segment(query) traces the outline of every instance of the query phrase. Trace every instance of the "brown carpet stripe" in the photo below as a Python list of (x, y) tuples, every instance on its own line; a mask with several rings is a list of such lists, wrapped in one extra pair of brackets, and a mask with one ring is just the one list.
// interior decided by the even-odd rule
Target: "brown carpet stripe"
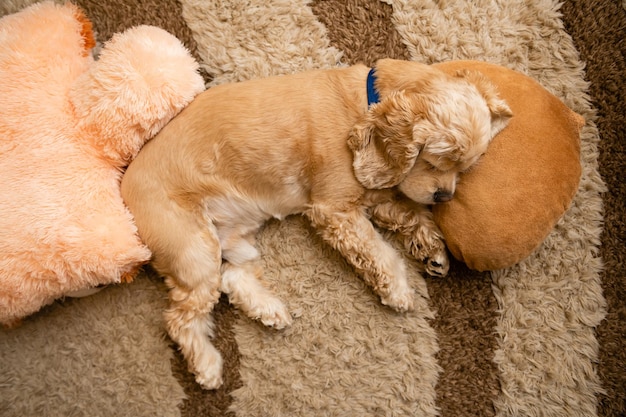
[[(211, 391), (203, 389), (195, 380), (193, 375), (187, 369), (187, 363), (178, 351), (172, 365), (173, 371), (183, 388), (187, 397), (181, 406), (181, 417), (218, 416), (235, 416), (227, 410), (233, 401), (230, 393), (242, 385), (239, 373), (239, 352), (232, 329), (238, 313), (229, 303), (226, 296), (222, 296), (213, 313), (215, 328), (215, 337), (213, 341), (214, 345), (222, 354), (224, 361), (223, 375), (224, 383), (219, 389)], [(171, 347), (176, 350), (176, 345)]]
[(310, 6), (320, 22), (325, 25), (329, 38), (334, 46), (343, 52), (343, 61), (350, 65), (361, 63), (370, 66), (378, 59), (387, 57), (397, 59), (409, 59), (409, 55), (391, 21), (392, 7), (378, 0), (317, 0), (312, 2)]
[(626, 302), (626, 225), (626, 120), (626, 2), (588, 0), (563, 3), (562, 10), (565, 28), (572, 37), (582, 59), (586, 64), (586, 77), (589, 82), (593, 106), (598, 110), (597, 126), (600, 133), (600, 148), (599, 169), (609, 191), (603, 195), (605, 213), (601, 252), (604, 263), (602, 278), (604, 295), (608, 304), (608, 315), (596, 331), (600, 346), (600, 360), (598, 368), (605, 394), (601, 395), (598, 410), (599, 416), (614, 417), (626, 415)]

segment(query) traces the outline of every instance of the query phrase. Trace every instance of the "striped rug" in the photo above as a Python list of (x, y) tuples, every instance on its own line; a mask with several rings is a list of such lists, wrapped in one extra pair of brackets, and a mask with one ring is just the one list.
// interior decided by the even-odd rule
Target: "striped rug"
[[(76, 0), (92, 20), (100, 42), (135, 24), (151, 24), (164, 28), (181, 39), (200, 63), (208, 86), (310, 69), (341, 66), (388, 57), (431, 63), (460, 59), (484, 60), (520, 71), (535, 79), (588, 121), (581, 134), (583, 176), (572, 206), (539, 249), (515, 267), (491, 273), (477, 273), (454, 261), (448, 278), (419, 280), (416, 266), (408, 257), (413, 284), (425, 298), (413, 313), (399, 315), (382, 306), (342, 258), (322, 241), (299, 215), (267, 224), (258, 235), (267, 281), (296, 316), (292, 327), (278, 333), (248, 319), (222, 299), (216, 310), (216, 345), (225, 358), (225, 385), (218, 390), (204, 391), (195, 383), (184, 361), (165, 334), (161, 317), (166, 295), (162, 282), (149, 270), (132, 284), (105, 290), (89, 298), (59, 301), (28, 319), (20, 329), (0, 332), (0, 415), (179, 416), (426, 416), (616, 416), (626, 414), (626, 340), (624, 236), (624, 153), (624, 91), (626, 12), (617, 2), (589, 0), (562, 4), (554, 0), (460, 1), (406, 0)], [(34, 0), (1, 0), (0, 15), (16, 11)]]

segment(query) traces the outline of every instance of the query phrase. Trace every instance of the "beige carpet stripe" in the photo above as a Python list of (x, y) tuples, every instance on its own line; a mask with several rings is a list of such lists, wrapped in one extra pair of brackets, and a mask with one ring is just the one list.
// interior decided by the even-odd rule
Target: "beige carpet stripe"
[(499, 368), (502, 393), (494, 400), (498, 416), (596, 416), (597, 395), (601, 390), (594, 366), (599, 352), (594, 330), (604, 316), (605, 303), (600, 286), (599, 273), (601, 266), (598, 249), (602, 218), (600, 194), (604, 187), (597, 170), (597, 129), (591, 120), (593, 112), (588, 103), (582, 65), (570, 39), (564, 31), (554, 1), (509, 1), (501, 5), (495, 2), (448, 3), (443, 5), (429, 1), (399, 1), (393, 1), (397, 27), (414, 59), (427, 62), (455, 59), (480, 59), (507, 66), (526, 73), (537, 80), (577, 112), (585, 116), (588, 122), (581, 135), (583, 176), (578, 194), (570, 209), (541, 248), (528, 259), (513, 268), (493, 273), (493, 290), (499, 304), (500, 315), (496, 328), (499, 338), (499, 346), (494, 359)]
[[(278, 295), (284, 299), (296, 317), (292, 327), (283, 332), (273, 332), (247, 320), (242, 320), (237, 329), (238, 342), (243, 356), (241, 369), (244, 386), (235, 393), (235, 408), (240, 416), (367, 416), (372, 415), (435, 416), (434, 389), (439, 369), (434, 357), (437, 350), (435, 334), (427, 321), (433, 317), (424, 299), (419, 299), (417, 311), (409, 314), (398, 314), (380, 304), (379, 300), (336, 252), (322, 242), (302, 218), (294, 217), (283, 223), (272, 222), (261, 235), (260, 244), (265, 255), (265, 270), (267, 279)], [(426, 290), (414, 274), (411, 279), (422, 295)]]
[[(266, 281), (297, 316), (291, 328), (278, 333), (242, 316), (234, 327), (241, 356), (240, 371), (243, 386), (232, 393), (234, 399), (231, 408), (238, 416), (310, 416), (383, 415), (392, 412), (399, 416), (435, 416), (434, 390), (438, 369), (434, 356), (437, 349), (434, 332), (426, 320), (433, 315), (423, 300), (419, 310), (409, 316), (397, 314), (384, 307), (339, 255), (320, 240), (302, 217), (292, 217), (283, 222), (271, 222), (259, 235), (259, 246), (263, 255)], [(317, 20), (305, 1), (273, 2), (253, 2), (243, 9), (234, 2), (220, 2), (218, 11), (214, 2), (188, 4), (183, 1), (184, 15), (193, 31), (208, 72), (214, 75), (214, 84), (337, 65), (341, 54), (330, 45), (325, 29)]]
[(287, 0), (268, 1), (256, 0), (244, 2), (232, 0), (182, 0), (183, 14), (198, 44), (198, 50), (202, 59), (201, 66), (215, 78), (210, 85), (239, 81), (335, 65), (340, 59), (339, 51), (329, 46), (323, 26), (319, 23), (306, 5), (306, 0), (291, 1)]

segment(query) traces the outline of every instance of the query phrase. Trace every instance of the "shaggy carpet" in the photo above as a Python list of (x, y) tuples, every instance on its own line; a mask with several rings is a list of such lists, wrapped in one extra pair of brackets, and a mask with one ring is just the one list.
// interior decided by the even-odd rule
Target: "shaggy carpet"
[[(76, 0), (93, 22), (100, 43), (133, 24), (159, 25), (181, 39), (200, 63), (208, 86), (277, 74), (363, 62), (369, 65), (382, 56), (432, 63), (455, 59), (477, 59), (503, 65), (531, 76), (587, 120), (581, 135), (583, 175), (579, 190), (569, 209), (539, 249), (515, 267), (491, 273), (474, 272), (455, 261), (447, 279), (426, 279), (426, 286), (417, 289), (428, 298), (411, 314), (401, 315), (383, 307), (339, 255), (323, 243), (300, 216), (267, 224), (258, 236), (268, 282), (297, 316), (292, 327), (277, 333), (246, 318), (222, 299), (215, 312), (217, 327), (215, 344), (225, 357), (225, 385), (216, 391), (201, 390), (187, 370), (185, 362), (165, 334), (161, 316), (166, 294), (162, 282), (149, 268), (131, 284), (108, 288), (88, 298), (59, 300), (27, 319), (20, 329), (0, 331), (0, 416), (522, 416), (621, 416), (626, 414), (626, 290), (625, 286), (626, 134), (626, 11), (621, 1), (584, 0), (561, 3), (555, 0), (459, 1), (401, 0)], [(0, 15), (14, 12), (35, 0), (1, 0)]]

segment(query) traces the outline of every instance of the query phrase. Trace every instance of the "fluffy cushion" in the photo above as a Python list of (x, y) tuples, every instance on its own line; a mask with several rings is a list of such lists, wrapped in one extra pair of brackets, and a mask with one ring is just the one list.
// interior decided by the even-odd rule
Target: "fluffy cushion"
[(139, 240), (132, 218), (122, 202), (119, 185), (123, 169), (148, 139), (204, 89), (203, 80), (197, 72), (198, 65), (178, 40), (161, 29), (146, 26), (134, 28), (116, 36), (106, 44), (98, 61), (92, 60), (90, 48), (95, 45), (90, 22), (76, 6), (43, 2), (0, 20), (0, 202), (0, 323), (10, 324), (69, 292), (132, 278), (140, 266), (150, 258), (150, 252)]
[(437, 67), (451, 74), (460, 69), (477, 70), (489, 77), (496, 85), (502, 98), (506, 100), (514, 114), (507, 128), (495, 137), (488, 151), (474, 169), (462, 176), (454, 200), (433, 208), (435, 219), (442, 230), (452, 254), (471, 268), (482, 271), (506, 268), (525, 258), (540, 245), (569, 206), (577, 190), (581, 173), (579, 131), (585, 121), (532, 79), (520, 73), (502, 67), (480, 62), (466, 61), (439, 63)]

